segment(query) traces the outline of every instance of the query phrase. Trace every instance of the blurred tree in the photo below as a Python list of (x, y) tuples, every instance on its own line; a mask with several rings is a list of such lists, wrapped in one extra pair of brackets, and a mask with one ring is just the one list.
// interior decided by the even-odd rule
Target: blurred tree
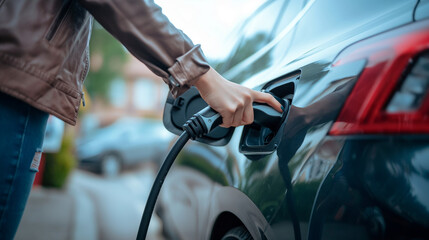
[(67, 135), (63, 138), (60, 150), (56, 153), (46, 153), (46, 160), (45, 167), (42, 180), (42, 185), (46, 187), (57, 188), (62, 188), (65, 184), (70, 174), (75, 166), (77, 161), (73, 153), (74, 145), (74, 141), (72, 136)]
[(123, 66), (127, 59), (127, 52), (125, 48), (101, 26), (98, 22), (94, 22), (90, 44), (91, 67), (87, 79), (84, 83), (91, 98), (99, 97), (105, 100), (107, 99), (109, 88), (112, 80), (117, 79), (122, 73)]

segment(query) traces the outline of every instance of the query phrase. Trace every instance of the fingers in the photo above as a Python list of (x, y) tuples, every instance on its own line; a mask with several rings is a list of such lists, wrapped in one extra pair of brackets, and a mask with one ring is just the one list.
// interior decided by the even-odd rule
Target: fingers
[(238, 104), (237, 109), (234, 115), (233, 114), (232, 126), (236, 127), (241, 125), (243, 117), (243, 114), (246, 106), (244, 105), (246, 104)]
[(283, 112), (282, 105), (282, 104), (275, 99), (271, 94), (261, 92), (253, 91), (253, 101), (256, 102), (261, 103), (265, 103), (269, 105), (279, 112)]
[(248, 105), (245, 109), (244, 114), (243, 112), (243, 117), (241, 125), (246, 125), (251, 124), (254, 120), (254, 114), (252, 105)]
[(234, 119), (239, 119), (239, 118), (236, 113), (232, 113), (234, 114), (221, 114), (222, 116), (222, 120), (223, 120), (221, 125), (219, 126), (226, 128), (240, 126), (234, 123)]
[[(260, 92), (251, 90), (250, 94), (244, 94), (240, 96), (243, 98), (235, 102), (235, 106), (231, 107), (226, 111), (222, 112), (221, 114), (223, 118), (223, 123), (219, 126), (223, 127), (228, 128), (232, 126), (237, 127), (237, 126), (251, 124), (254, 119), (254, 114), (252, 104), (254, 102), (265, 103), (269, 105), (279, 112), (283, 112), (282, 104), (276, 100), (273, 96), (267, 93)], [(244, 98), (244, 103), (242, 102)]]
[(222, 112), (224, 113), (220, 113), (222, 117), (222, 124), (220, 124), (221, 127), (228, 128), (232, 126), (233, 115), (233, 111), (232, 113), (228, 112)]
[(223, 118), (223, 123), (219, 126), (223, 127), (227, 127), (226, 128), (233, 126), (233, 127), (237, 127), (241, 125), (243, 125), (243, 120), (244, 112), (249, 103), (244, 103), (240, 101), (236, 103), (235, 107), (229, 109), (229, 111), (222, 113), (221, 114)]
[(195, 84), (203, 99), (215, 110), (221, 114), (223, 120), (222, 127), (229, 127), (249, 124), (253, 122), (254, 116), (252, 103), (254, 102), (265, 103), (269, 105), (279, 112), (282, 112), (282, 106), (272, 95), (252, 90), (240, 85), (229, 81), (225, 79), (213, 69), (212, 68), (205, 74), (201, 76)]
[(249, 124), (253, 122), (253, 112), (252, 103), (253, 101), (251, 93), (248, 89), (241, 87), (234, 92), (235, 95), (233, 100), (230, 101), (230, 104), (226, 111), (221, 113), (223, 117), (223, 122), (222, 127), (232, 127), (230, 126), (237, 127), (243, 125)]

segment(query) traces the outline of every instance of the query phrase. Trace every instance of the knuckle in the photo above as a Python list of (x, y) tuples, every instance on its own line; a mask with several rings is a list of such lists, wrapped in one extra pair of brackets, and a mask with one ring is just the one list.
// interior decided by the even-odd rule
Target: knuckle
[(246, 101), (251, 101), (252, 99), (252, 95), (248, 92), (243, 95), (243, 99)]
[(234, 113), (236, 109), (232, 106), (228, 106), (226, 109), (226, 110), (228, 113), (229, 114), (233, 114)]

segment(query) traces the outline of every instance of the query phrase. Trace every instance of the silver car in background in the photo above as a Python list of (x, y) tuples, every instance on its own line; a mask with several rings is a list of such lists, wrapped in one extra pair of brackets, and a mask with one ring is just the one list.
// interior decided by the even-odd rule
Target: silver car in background
[(173, 137), (164, 127), (161, 121), (149, 119), (131, 118), (123, 118), (118, 120), (114, 123), (106, 127), (95, 130), (88, 134), (76, 140), (76, 150), (79, 161), (79, 167), (85, 169), (100, 173), (109, 177), (118, 175), (122, 169), (139, 164), (143, 162), (152, 161), (159, 163), (168, 149), (170, 143)]

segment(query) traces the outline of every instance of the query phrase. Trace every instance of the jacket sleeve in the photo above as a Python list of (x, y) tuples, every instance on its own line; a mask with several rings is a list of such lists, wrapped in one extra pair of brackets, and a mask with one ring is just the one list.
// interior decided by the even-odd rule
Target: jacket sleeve
[(181, 94), (189, 88), (199, 76), (203, 75), (210, 68), (204, 55), (199, 45), (194, 45), (190, 39), (181, 31), (174, 27), (163, 13), (160, 7), (151, 0), (79, 0), (82, 6), (86, 8), (102, 26), (123, 44), (132, 54), (149, 67), (149, 69), (162, 78), (169, 86), (172, 93), (175, 97)]

